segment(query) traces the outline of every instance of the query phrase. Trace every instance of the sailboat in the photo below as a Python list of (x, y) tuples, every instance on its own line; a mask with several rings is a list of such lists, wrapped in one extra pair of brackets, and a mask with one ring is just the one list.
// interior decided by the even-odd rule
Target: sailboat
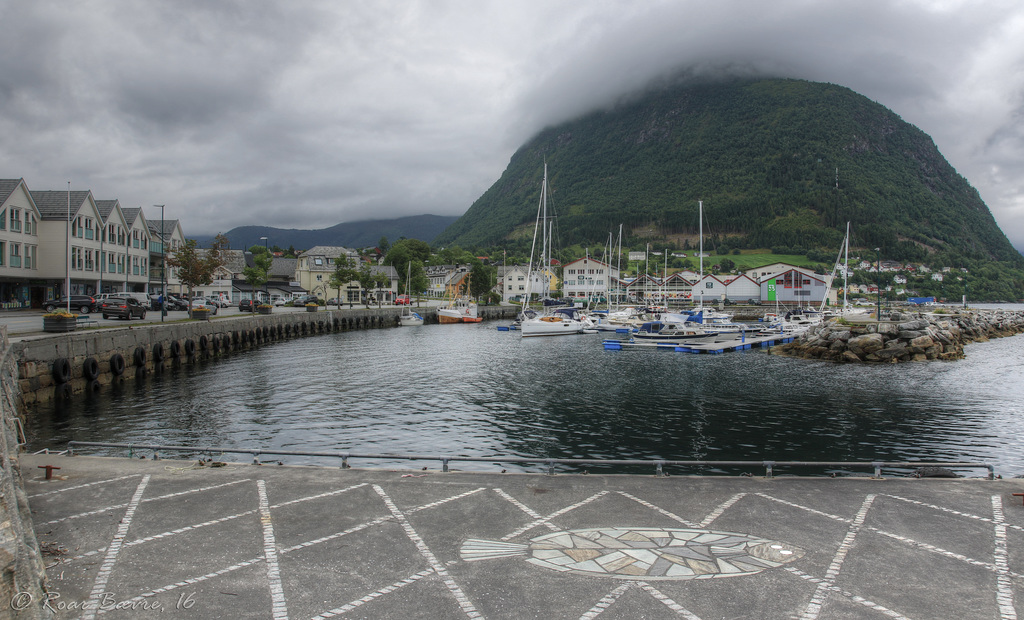
[[(402, 312), (399, 317), (399, 324), (402, 326), (414, 326), (423, 325), (424, 321), (423, 317), (412, 310), (411, 303), (404, 305)], [(409, 298), (411, 282), (411, 261), (408, 266), (406, 286), (406, 297)]]
[(547, 165), (545, 161), (540, 201), (538, 207), (538, 212), (527, 280), (528, 289), (524, 299), (519, 330), (523, 337), (547, 336), (577, 334), (583, 333), (584, 328), (590, 328), (589, 320), (584, 324), (584, 317), (574, 308), (559, 308), (553, 312), (539, 315), (528, 310), (527, 305), (533, 291), (534, 283), (533, 260), (537, 242), (538, 230), (542, 231), (541, 238), (542, 244), (539, 263), (540, 267), (538, 281), (542, 283), (545, 299), (550, 288), (546, 272), (550, 265), (550, 241), (548, 237), (547, 212)]

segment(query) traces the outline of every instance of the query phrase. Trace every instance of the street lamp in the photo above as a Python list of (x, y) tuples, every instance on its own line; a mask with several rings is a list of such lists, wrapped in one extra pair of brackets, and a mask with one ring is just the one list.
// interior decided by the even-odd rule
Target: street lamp
[(160, 296), (161, 304), (161, 322), (163, 322), (166, 315), (166, 299), (167, 295), (166, 288), (166, 250), (165, 227), (164, 209), (165, 205), (155, 205), (161, 209), (161, 225), (160, 229), (161, 249), (161, 292)]
[[(269, 266), (266, 274), (265, 287), (265, 298), (264, 302), (269, 304)], [(264, 236), (259, 239), (264, 240), (265, 247), (268, 257), (270, 257), (270, 254), (268, 244), (268, 237)], [(271, 265), (272, 263), (272, 256), (271, 258)]]

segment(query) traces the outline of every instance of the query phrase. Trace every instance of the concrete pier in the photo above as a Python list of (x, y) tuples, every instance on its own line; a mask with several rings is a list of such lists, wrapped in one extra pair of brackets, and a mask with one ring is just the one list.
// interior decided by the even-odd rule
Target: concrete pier
[[(22, 459), (36, 529), (48, 568), (50, 605), (57, 617), (326, 618), (723, 618), (791, 619), (903, 618), (1010, 619), (1024, 609), (1024, 504), (1024, 480), (936, 479), (668, 477), (465, 473), (415, 469), (386, 470), (321, 468), (229, 463), (219, 467), (187, 461), (34, 455)], [(4, 604), (39, 604), (24, 597)]]

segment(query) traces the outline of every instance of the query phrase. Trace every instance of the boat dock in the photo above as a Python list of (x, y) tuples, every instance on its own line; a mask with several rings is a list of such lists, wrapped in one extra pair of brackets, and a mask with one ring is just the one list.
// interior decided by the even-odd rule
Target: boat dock
[(757, 331), (755, 336), (742, 333), (734, 333), (720, 334), (709, 337), (675, 341), (605, 339), (603, 343), (605, 350), (620, 350), (628, 348), (646, 348), (665, 349), (683, 353), (700, 353), (719, 354), (731, 351), (744, 350), (754, 348), (767, 348), (778, 345), (792, 342), (795, 336), (791, 334), (779, 333), (766, 334)]

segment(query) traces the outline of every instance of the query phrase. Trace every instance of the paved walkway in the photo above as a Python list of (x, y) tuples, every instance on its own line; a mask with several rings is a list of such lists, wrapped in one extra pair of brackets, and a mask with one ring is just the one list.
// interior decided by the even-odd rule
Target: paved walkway
[[(1024, 492), (1024, 480), (721, 478), (453, 473), (237, 465), (198, 468), (188, 462), (38, 455), (22, 457), (39, 541), (45, 546), (52, 600), (59, 617), (164, 618), (566, 618), (805, 619), (900, 618), (1011, 619), (1024, 609), (1024, 505), (1014, 492)], [(48, 482), (38, 465), (60, 466)]]

